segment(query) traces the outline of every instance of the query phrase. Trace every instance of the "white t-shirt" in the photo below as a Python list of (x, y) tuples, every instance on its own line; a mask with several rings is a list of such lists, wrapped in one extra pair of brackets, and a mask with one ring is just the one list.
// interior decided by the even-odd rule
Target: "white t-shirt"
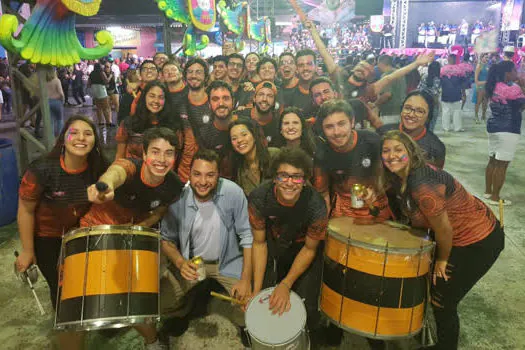
[(1, 91), (0, 92), (0, 104), (3, 104), (4, 103), (3, 99), (3, 95)]
[(193, 252), (193, 256), (200, 256), (205, 260), (216, 260), (219, 258), (220, 246), (220, 219), (218, 210), (213, 201), (201, 202), (195, 199), (198, 209), (192, 228), (191, 237)]

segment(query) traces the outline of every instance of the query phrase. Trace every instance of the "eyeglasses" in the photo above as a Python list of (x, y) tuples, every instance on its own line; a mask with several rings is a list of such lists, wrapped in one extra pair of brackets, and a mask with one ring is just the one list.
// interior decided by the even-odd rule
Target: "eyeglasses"
[(204, 71), (202, 70), (187, 70), (187, 75), (191, 74), (202, 75), (204, 74)]
[(408, 114), (412, 114), (412, 112), (415, 116), (420, 118), (425, 116), (427, 115), (427, 111), (425, 109), (419, 108), (414, 108), (410, 106), (404, 106), (402, 110), (402, 112)]
[(294, 65), (295, 62), (292, 60), (282, 60), (284, 61), (280, 61), (280, 65), (282, 66), (287, 65)]
[(287, 182), (291, 179), (293, 184), (302, 184), (305, 182), (304, 175), (296, 174), (281, 173), (277, 173), (276, 180), (282, 183)]
[(228, 65), (229, 67), (242, 68), (243, 68), (244, 64), (242, 63), (229, 62)]
[(143, 67), (142, 66), (141, 71), (156, 72), (157, 72), (157, 67)]

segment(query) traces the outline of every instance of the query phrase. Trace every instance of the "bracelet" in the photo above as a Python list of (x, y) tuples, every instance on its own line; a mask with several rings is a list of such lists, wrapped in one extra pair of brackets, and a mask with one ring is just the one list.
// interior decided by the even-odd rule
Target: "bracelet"
[(288, 284), (283, 281), (281, 281), (280, 284), (282, 284), (288, 288), (290, 291), (291, 289), (291, 288)]

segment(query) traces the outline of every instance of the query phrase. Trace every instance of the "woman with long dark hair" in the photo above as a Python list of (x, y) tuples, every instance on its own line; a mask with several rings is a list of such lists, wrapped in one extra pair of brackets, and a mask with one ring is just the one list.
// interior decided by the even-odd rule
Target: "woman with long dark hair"
[[(525, 96), (519, 86), (514, 82), (517, 77), (517, 72), (513, 61), (503, 61), (490, 67), (485, 87), (487, 97), (490, 102), (491, 116), (487, 121), (487, 125), (489, 152), (489, 161), (486, 168), (486, 176), (485, 174), (486, 186), (484, 196), (490, 204), (495, 205), (499, 204), (501, 189), (505, 181), (507, 169), (510, 163), (513, 159), (519, 142), (521, 131), (522, 117), (521, 112), (525, 105)], [(503, 205), (509, 205), (512, 203), (508, 200), (503, 200)]]
[(302, 110), (296, 107), (287, 107), (281, 114), (279, 120), (280, 139), (279, 143), (287, 146), (288, 147), (298, 147), (304, 150), (309, 155), (313, 157), (315, 153), (315, 140), (310, 127), (306, 122), (302, 115)]
[[(152, 127), (163, 126), (171, 129), (177, 133), (179, 140), (182, 138), (181, 131), (181, 121), (180, 116), (172, 113), (171, 99), (167, 98), (169, 93), (165, 84), (158, 81), (151, 81), (143, 89), (137, 104), (136, 113), (132, 116), (128, 116), (120, 125), (116, 135), (117, 147), (117, 151), (115, 159), (124, 158), (135, 158), (142, 159), (143, 153), (142, 136), (144, 131)], [(181, 141), (178, 145), (182, 145)]]
[(260, 184), (263, 180), (271, 178), (270, 169), (271, 158), (278, 153), (279, 149), (270, 147), (266, 148), (261, 137), (262, 132), (258, 127), (255, 122), (250, 119), (241, 117), (232, 123), (229, 128), (230, 137), (233, 150), (232, 164), (233, 166), (233, 181), (237, 183), (244, 191), (247, 195)]
[[(102, 65), (99, 63), (95, 63), (93, 71), (90, 73), (89, 78), (88, 84), (91, 89), (91, 93), (96, 110), (97, 119), (99, 125), (113, 126), (111, 118), (112, 117), (106, 85), (108, 81), (103, 71)], [(104, 116), (105, 124), (103, 123), (102, 116)]]
[[(68, 119), (60, 133), (53, 148), (49, 154), (34, 161), (25, 173), (19, 191), (18, 225), (22, 247), (22, 251), (16, 260), (16, 267), (21, 273), (34, 263), (38, 266), (49, 286), (52, 306), (55, 307), (58, 288), (58, 263), (63, 234), (78, 226), (79, 220), (91, 207), (86, 194), (87, 187), (96, 182), (105, 171), (108, 165), (101, 153), (101, 144), (96, 127), (88, 117), (76, 115)], [(70, 341), (76, 341), (63, 333), (59, 337), (62, 349), (72, 349), (76, 348)]]
[(391, 130), (398, 130), (407, 134), (423, 149), (428, 162), (442, 169), (445, 163), (446, 149), (443, 143), (432, 131), (428, 130), (429, 121), (433, 119), (433, 108), (434, 98), (425, 91), (415, 90), (408, 94), (402, 105), (400, 118), (401, 122), (398, 124), (387, 124), (377, 129), (377, 133), (382, 135)]
[(433, 108), (432, 113), (428, 119), (427, 129), (433, 132), (435, 127), (436, 122), (439, 115), (441, 86), (440, 73), (441, 66), (440, 66), (439, 62), (435, 61), (429, 65), (427, 73), (423, 76), (417, 90), (423, 90), (433, 98)]
[[(420, 147), (406, 134), (397, 130), (387, 132), (381, 142), (383, 169), (382, 182), (386, 190), (396, 192), (388, 198), (396, 198), (390, 205), (400, 206), (404, 217), (411, 226), (433, 230), (436, 243), (436, 255), (433, 269), (431, 299), (437, 326), (437, 343), (435, 348), (439, 350), (454, 350), (458, 348), (459, 328), (458, 305), (475, 284), (485, 275), (497, 259), (504, 246), (504, 232), (491, 209), (480, 200), (471, 194), (452, 176), (446, 172), (428, 165)], [(364, 200), (372, 204), (375, 195), (372, 189)]]

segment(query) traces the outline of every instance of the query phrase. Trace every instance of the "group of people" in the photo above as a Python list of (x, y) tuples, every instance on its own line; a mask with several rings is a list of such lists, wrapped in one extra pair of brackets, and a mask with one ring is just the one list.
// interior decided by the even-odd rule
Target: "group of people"
[[(118, 125), (116, 158), (111, 165), (104, 158), (97, 126), (87, 117), (76, 115), (66, 121), (51, 152), (31, 164), (21, 182), (18, 220), (22, 251), (15, 264), (21, 272), (36, 263), (49, 284), (53, 305), (59, 290), (59, 255), (63, 235), (75, 228), (110, 224), (158, 227), (162, 238), (163, 264), (160, 297), (163, 314), (184, 316), (189, 313), (186, 295), (197, 285), (201, 275), (193, 257), (201, 257), (208, 279), (214, 279), (242, 304), (266, 287), (275, 287), (269, 301), (269, 308), (278, 315), (289, 311), (291, 290), (304, 299), (313, 343), (316, 347), (325, 331), (318, 308), (323, 249), (330, 218), (349, 217), (364, 225), (394, 219), (416, 227), (432, 230), (437, 246), (433, 268), (431, 300), (438, 329), (437, 349), (457, 349), (459, 333), (458, 303), (495, 262), (504, 245), (503, 231), (489, 206), (471, 194), (444, 169), (446, 146), (427, 127), (433, 116), (435, 99), (426, 90), (415, 90), (401, 100), (394, 86), (415, 68), (433, 63), (433, 54), (420, 56), (403, 68), (394, 70), (389, 56), (379, 57), (378, 64), (383, 76), (371, 84), (375, 66), (363, 60), (348, 71), (336, 65), (314, 25), (305, 22), (319, 53), (310, 50), (282, 54), (278, 61), (252, 53), (245, 56), (235, 53), (213, 58), (211, 71), (207, 62), (195, 57), (182, 67), (163, 53), (141, 63), (134, 87), (126, 115)], [(515, 113), (521, 101), (511, 82), (514, 74), (502, 67), (493, 78), (489, 72), (487, 93), (505, 116), (509, 107)], [(155, 323), (133, 325), (144, 338), (147, 349), (162, 349)], [(57, 335), (62, 349), (82, 349), (84, 338), (83, 332), (62, 332)], [(495, 138), (492, 165), (494, 179), (501, 175), (501, 145), (503, 134)], [(352, 188), (356, 183), (366, 187), (361, 199), (368, 204), (360, 208), (352, 207)], [(237, 307), (230, 315), (237, 326), (244, 327), (243, 309)], [(331, 78), (316, 77), (319, 54)], [(487, 190), (495, 197), (500, 183), (495, 179)], [(384, 344), (370, 340), (371, 345), (380, 349)]]
[(482, 20), (477, 20), (473, 25), (469, 24), (464, 18), (459, 24), (449, 24), (448, 22), (437, 24), (433, 21), (426, 23), (421, 23), (418, 27), (418, 44), (424, 44), (426, 48), (430, 44), (439, 43), (445, 45), (445, 46), (457, 44), (464, 45), (471, 44), (475, 44), (476, 39), (484, 32), (489, 32), (495, 30), (494, 24), (489, 20), (485, 25)]

